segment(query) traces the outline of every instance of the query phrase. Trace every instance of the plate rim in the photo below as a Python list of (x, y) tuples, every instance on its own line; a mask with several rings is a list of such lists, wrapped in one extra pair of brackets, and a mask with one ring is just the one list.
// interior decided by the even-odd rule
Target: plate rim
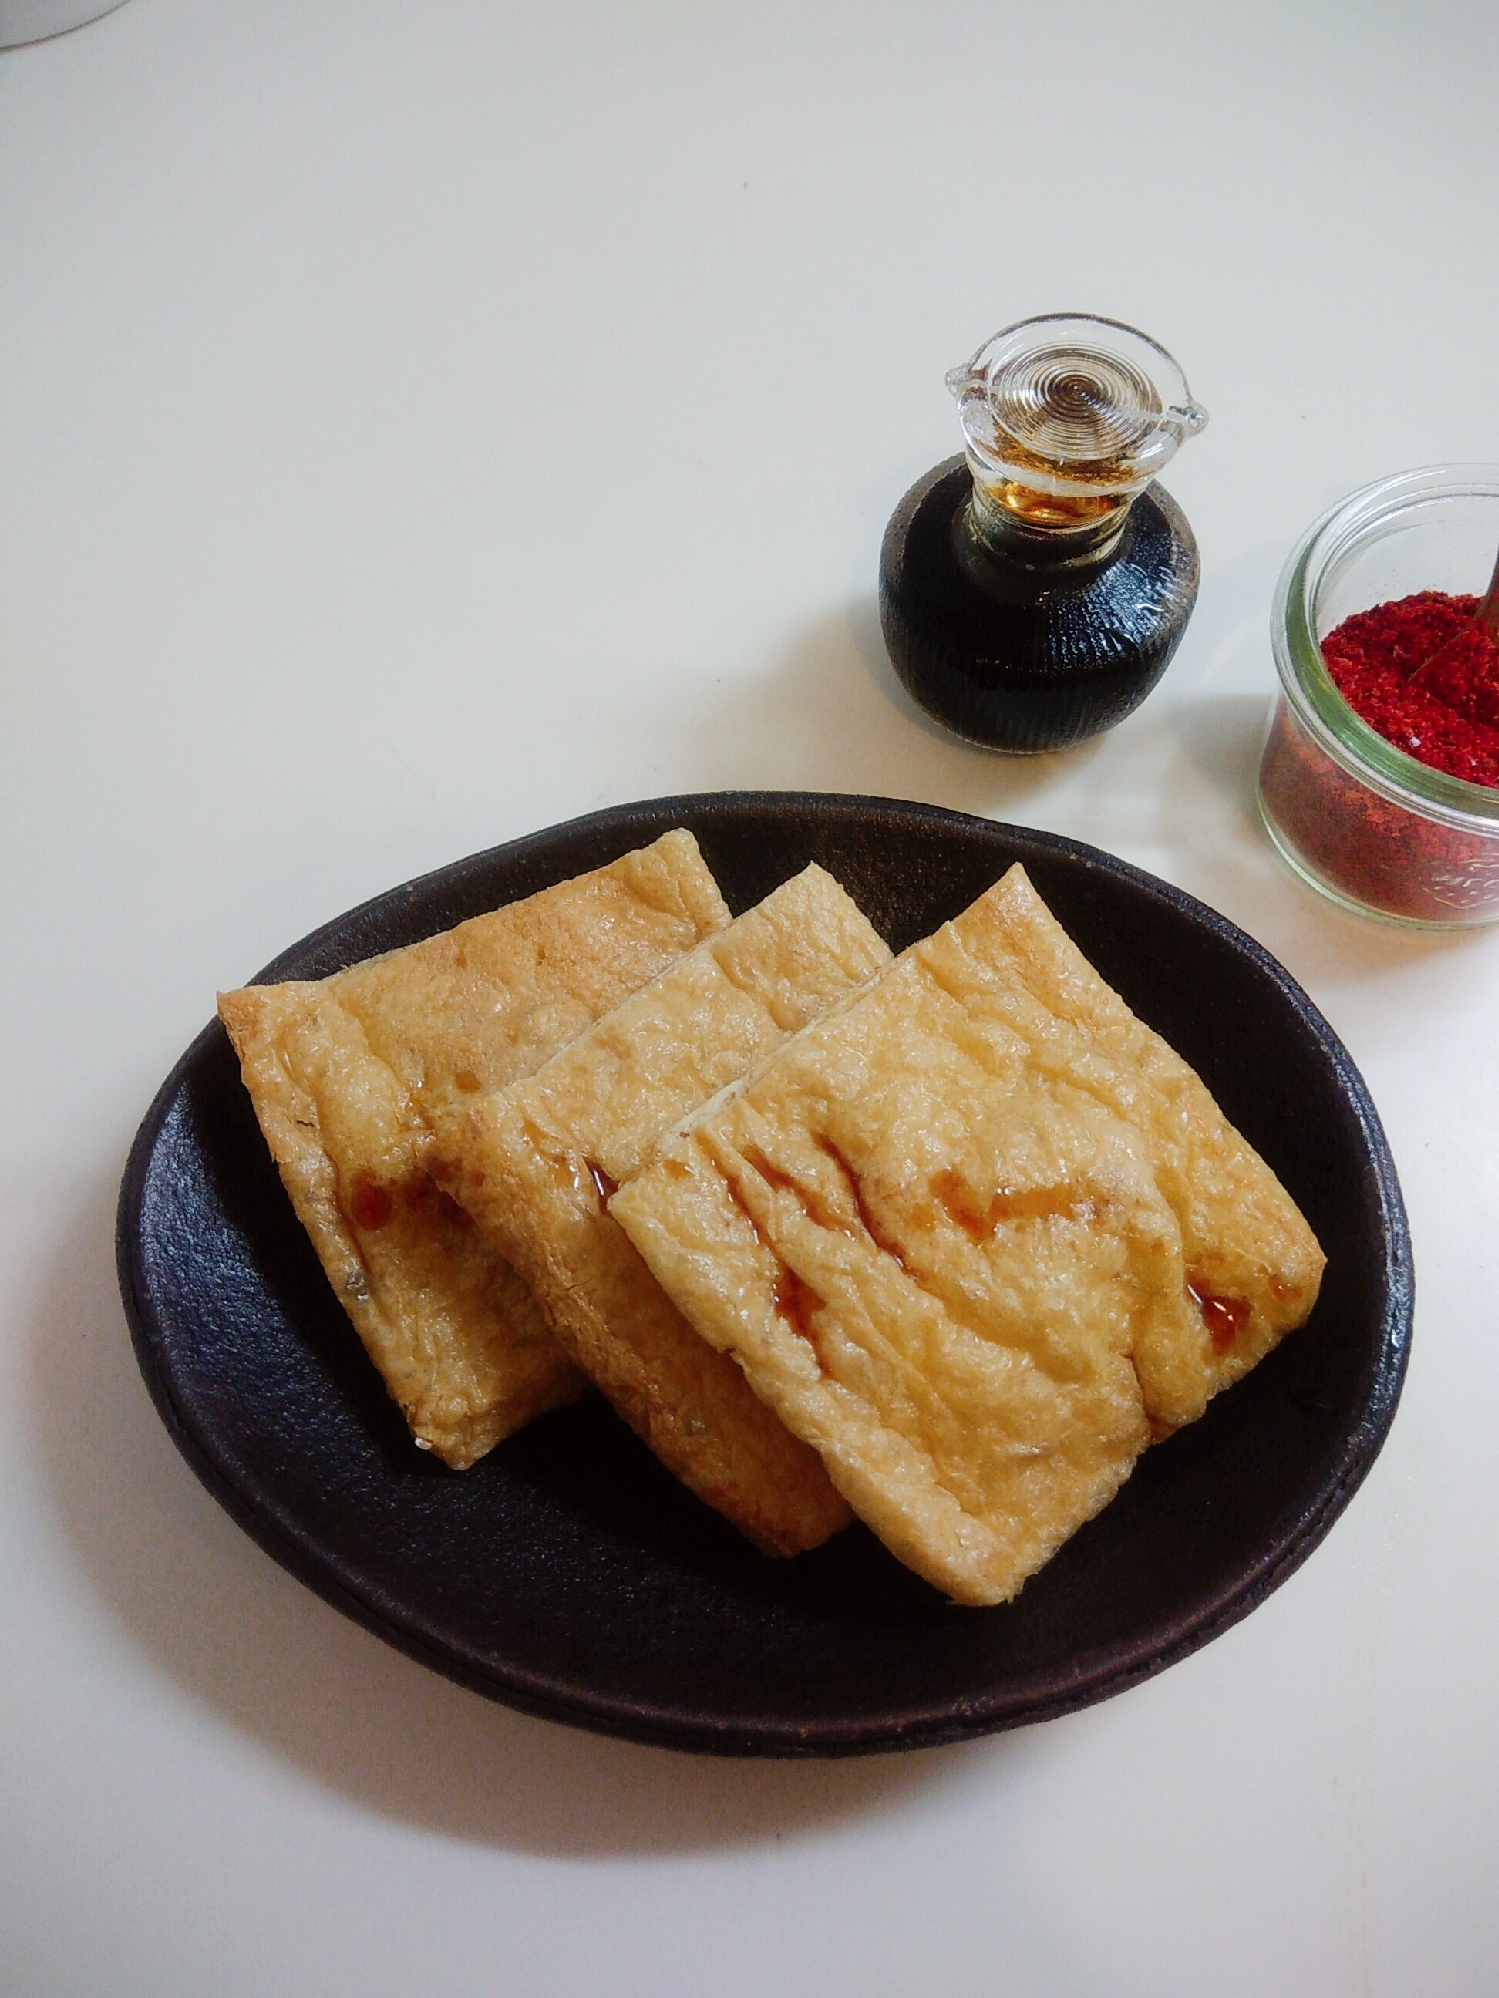
[(179, 1403), (166, 1353), (168, 1343), (143, 1266), (143, 1202), (157, 1145), (189, 1079), (224, 1034), (216, 1019), (197, 1034), (159, 1087), (129, 1149), (116, 1215), (116, 1269), (136, 1360), (158, 1416), (199, 1481), (263, 1550), (329, 1604), (413, 1659), (486, 1697), (538, 1717), (652, 1745), (731, 1756), (833, 1757), (947, 1744), (1058, 1717), (1139, 1685), (1209, 1643), (1250, 1613), (1311, 1555), (1367, 1475), (1393, 1423), (1409, 1360), (1415, 1296), (1409, 1227), (1392, 1154), (1364, 1079), (1336, 1032), (1296, 980), (1265, 947), (1210, 905), (1128, 861), (1065, 835), (910, 800), (856, 793), (757, 790), (684, 793), (601, 808), (464, 856), (377, 894), (326, 921), (277, 954), (252, 982), (326, 974), (302, 969), (369, 918), (383, 918), (441, 884), (458, 890), (475, 877), (544, 856), (557, 842), (627, 831), (633, 845), (670, 826), (769, 810), (882, 818), (1037, 847), (1120, 880), (1208, 930), (1252, 961), (1314, 1031), (1362, 1132), (1383, 1223), (1385, 1304), (1377, 1349), (1369, 1349), (1364, 1395), (1310, 1507), (1252, 1563), (1239, 1569), (1164, 1640), (1147, 1636), (1081, 1666), (1066, 1684), (1036, 1695), (1017, 1690), (803, 1723), (768, 1713), (717, 1717), (620, 1694), (580, 1693), (573, 1682), (504, 1662), (481, 1668), (427, 1635), (395, 1594), (350, 1584), (310, 1531), (262, 1494), (245, 1492)]

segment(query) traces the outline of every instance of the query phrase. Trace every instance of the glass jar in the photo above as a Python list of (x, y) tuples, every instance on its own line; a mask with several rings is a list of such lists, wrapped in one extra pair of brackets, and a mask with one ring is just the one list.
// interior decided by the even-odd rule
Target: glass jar
[(1344, 908), (1394, 922), (1444, 929), (1499, 921), (1499, 790), (1430, 769), (1387, 741), (1358, 716), (1334, 684), (1323, 658), (1320, 641), (1352, 614), (1427, 590), (1482, 595), (1499, 549), (1499, 465), (1436, 467), (1392, 476), (1350, 495), (1314, 524), (1290, 557), (1281, 575), (1272, 615), (1272, 640), (1280, 685), (1258, 776), (1260, 812), (1277, 849), (1301, 877)]

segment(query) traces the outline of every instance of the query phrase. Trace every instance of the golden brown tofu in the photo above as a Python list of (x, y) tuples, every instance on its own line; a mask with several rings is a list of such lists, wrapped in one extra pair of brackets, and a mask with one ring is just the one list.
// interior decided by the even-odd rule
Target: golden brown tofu
[(608, 1195), (651, 1157), (664, 1132), (744, 1073), (752, 1063), (878, 971), (890, 953), (832, 878), (814, 866), (781, 888), (593, 1027), (529, 1079), (439, 1124), (436, 1170), (488, 1239), (532, 1285), (561, 1344), (669, 1468), (765, 1551), (786, 1555), (818, 1544), (849, 1518), (814, 1450), (793, 1438), (751, 1391), (737, 1367), (700, 1338), (674, 1309), (606, 1210)]
[[(1202, 1094), (1106, 1007), (1120, 1059), (1113, 1059), (1069, 1017), (1047, 1010), (1012, 969), (1002, 921), (1018, 887), (1012, 875), (955, 922), (907, 953), (869, 988), (783, 1046), (613, 1197), (610, 1209), (677, 1306), (710, 1344), (735, 1357), (758, 1394), (822, 1457), (837, 1488), (895, 1554), (960, 1602), (1002, 1602), (1117, 1491), (1161, 1419), (1154, 1375), (1175, 1384), (1178, 1355), (1214, 1353), (1214, 1332), (1190, 1286), (1182, 1220), (1158, 1183), (1157, 1164), (1191, 1142), (1232, 1183), (1254, 1184), (1272, 1223), (1254, 1249), (1272, 1281), (1305, 1286), (1306, 1226), (1257, 1161)], [(1256, 1224), (1205, 1202), (1189, 1212), (1196, 1255), (1230, 1237), (1243, 1264)], [(1170, 1123), (1160, 1100), (1167, 1087), (1190, 1112)]]
[(1325, 1257), (1312, 1231), (1267, 1164), (1228, 1122), (1194, 1070), (1134, 1014), (1077, 949), (1018, 865), (955, 922), (937, 952), (960, 961), (984, 1005), (1026, 1041), (1040, 1061), (1065, 1063), (1089, 1091), (1139, 1131), (1159, 1187), (1181, 1226), (1188, 1289), (1197, 1308), (1178, 1337), (1153, 1337), (1135, 1354), (1149, 1414), (1160, 1429), (1195, 1420), (1215, 1392), (1241, 1377), (1288, 1332), (1304, 1322), (1317, 1298)]
[(296, 1210), (338, 1295), (420, 1444), (462, 1469), (535, 1414), (575, 1397), (587, 1384), (559, 1350), (530, 1291), (426, 1171), (431, 1120), (452, 1106), (529, 1074), (574, 1035), (728, 922), (728, 912), (691, 836), (678, 830), (609, 866), (321, 981), (292, 982), (225, 993), (218, 1002), (261, 1126)]

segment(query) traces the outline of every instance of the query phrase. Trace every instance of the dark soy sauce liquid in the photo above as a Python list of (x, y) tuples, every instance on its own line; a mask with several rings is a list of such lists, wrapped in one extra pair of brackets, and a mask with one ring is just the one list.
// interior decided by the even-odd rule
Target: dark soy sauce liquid
[(1118, 538), (1100, 554), (1066, 557), (1067, 538), (1016, 531), (1014, 558), (980, 544), (965, 517), (974, 486), (964, 458), (937, 467), (908, 493), (889, 523), (880, 555), (880, 606), (885, 640), (898, 675), (918, 704), (950, 730), (980, 745), (1016, 753), (1062, 749), (1114, 725), (1135, 708), (1160, 678), (1179, 642), (1196, 598), (1199, 568), (1195, 539), (1182, 512), (1164, 490), (1152, 484), (1131, 506)]

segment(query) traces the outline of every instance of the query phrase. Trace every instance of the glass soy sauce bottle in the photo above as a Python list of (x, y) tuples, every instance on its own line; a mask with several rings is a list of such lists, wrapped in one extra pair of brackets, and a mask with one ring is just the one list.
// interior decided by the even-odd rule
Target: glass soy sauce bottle
[(1021, 753), (1062, 749), (1114, 725), (1144, 700), (1172, 657), (1196, 599), (1199, 569), (1195, 539), (1182, 512), (1152, 478), (1206, 421), (1173, 357), (1147, 336), (1118, 322), (1088, 315), (1052, 315), (1022, 321), (997, 334), (945, 379), (959, 406), (966, 453), (934, 468), (907, 493), (887, 525), (880, 558), (880, 607), (885, 640), (898, 675), (920, 706), (955, 733), (986, 748)]

